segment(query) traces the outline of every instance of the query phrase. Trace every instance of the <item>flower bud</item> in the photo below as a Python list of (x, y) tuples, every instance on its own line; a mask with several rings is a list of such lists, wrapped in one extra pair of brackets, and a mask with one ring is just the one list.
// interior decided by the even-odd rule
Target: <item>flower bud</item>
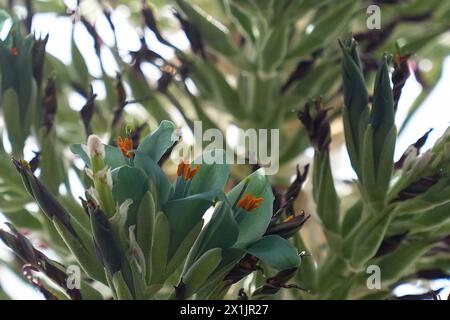
[(88, 137), (87, 144), (87, 152), (90, 158), (91, 159), (96, 156), (100, 157), (102, 159), (106, 158), (105, 157), (105, 148), (99, 137), (95, 135), (91, 135)]

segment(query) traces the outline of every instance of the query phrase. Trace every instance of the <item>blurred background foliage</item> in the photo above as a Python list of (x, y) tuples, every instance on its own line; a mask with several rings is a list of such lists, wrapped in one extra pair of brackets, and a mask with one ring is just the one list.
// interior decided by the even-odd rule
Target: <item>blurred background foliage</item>
[[(421, 92), (409, 107), (398, 129), (401, 136), (409, 122), (441, 78), (444, 60), (450, 52), (450, 2), (435, 0), (377, 1), (356, 0), (248, 1), (236, 0), (154, 1), (72, 0), (1, 0), (3, 28), (1, 32), (2, 46), (10, 49), (17, 44), (8, 43), (7, 37), (25, 39), (27, 34), (34, 33), (31, 64), (19, 63), (12, 72), (18, 74), (33, 73), (33, 83), (25, 94), (18, 89), (18, 95), (27, 97), (32, 102), (19, 108), (23, 114), (15, 117), (33, 119), (7, 128), (1, 121), (0, 160), (0, 211), (19, 228), (39, 235), (44, 247), (46, 242), (56, 243), (56, 254), (68, 257), (67, 249), (23, 188), (21, 179), (12, 168), (10, 160), (11, 154), (35, 161), (38, 175), (63, 204), (72, 210), (81, 210), (76, 199), (78, 180), (83, 184), (86, 179), (81, 166), (68, 151), (68, 144), (83, 142), (88, 134), (95, 133), (114, 143), (117, 136), (124, 133), (127, 127), (134, 128), (137, 136), (146, 134), (162, 120), (171, 118), (189, 138), (194, 120), (201, 120), (205, 129), (216, 127), (224, 131), (231, 125), (241, 128), (281, 128), (280, 173), (270, 179), (279, 191), (285, 190), (299, 161), (303, 164), (312, 161), (307, 132), (297, 118), (297, 113), (309, 99), (321, 96), (331, 115), (332, 152), (338, 152), (343, 144), (343, 131), (340, 115), (343, 108), (339, 39), (351, 33), (359, 43), (368, 88), (372, 88), (379, 58), (384, 52), (406, 54), (412, 75), (421, 86)], [(324, 241), (318, 226), (312, 223), (304, 238), (312, 251), (323, 252)], [(371, 3), (381, 7), (381, 30), (368, 30), (366, 9)], [(307, 187), (298, 198), (297, 207), (313, 215), (315, 209)], [(355, 200), (355, 186), (344, 183), (339, 191), (347, 195), (342, 206), (347, 209)], [(232, 173), (237, 179), (246, 176), (252, 169), (235, 166)], [(11, 24), (21, 29), (14, 35), (9, 32)], [(17, 271), (14, 260), (4, 262)], [(6, 120), (8, 112), (2, 103), (3, 115)], [(70, 43), (70, 51), (66, 54), (65, 43)], [(2, 57), (2, 74), (7, 62)], [(5, 95), (2, 86), (2, 100), (12, 95)]]

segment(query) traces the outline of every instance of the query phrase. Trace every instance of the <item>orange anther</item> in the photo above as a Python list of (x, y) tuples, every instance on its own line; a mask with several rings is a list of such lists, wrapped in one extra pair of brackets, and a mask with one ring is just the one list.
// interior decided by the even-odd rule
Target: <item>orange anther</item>
[(186, 165), (184, 161), (185, 160), (181, 160), (178, 166), (177, 171), (177, 176), (181, 176), (184, 171), (185, 165)]
[(120, 135), (117, 140), (119, 148), (124, 156), (128, 158), (132, 158), (133, 157), (133, 153), (129, 151), (133, 149), (133, 143), (131, 139), (127, 137), (128, 138), (123, 139)]
[(259, 205), (263, 200), (263, 198), (259, 198), (253, 195), (249, 194), (246, 194), (238, 203), (238, 207), (242, 207), (245, 210), (249, 212), (259, 207)]
[(183, 176), (183, 179), (187, 181), (188, 180), (192, 180), (195, 175), (198, 171), (200, 167), (200, 165), (197, 165), (193, 168), (191, 168), (191, 164), (183, 162), (185, 161), (183, 160), (181, 160), (178, 166), (177, 173), (178, 176)]

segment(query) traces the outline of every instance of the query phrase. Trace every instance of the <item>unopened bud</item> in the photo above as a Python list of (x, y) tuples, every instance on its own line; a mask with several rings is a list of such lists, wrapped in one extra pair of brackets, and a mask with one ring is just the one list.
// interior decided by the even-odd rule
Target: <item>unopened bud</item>
[(91, 159), (95, 156), (99, 156), (100, 158), (104, 159), (105, 155), (105, 148), (99, 137), (95, 135), (91, 135), (88, 137), (87, 144), (87, 148), (88, 154)]

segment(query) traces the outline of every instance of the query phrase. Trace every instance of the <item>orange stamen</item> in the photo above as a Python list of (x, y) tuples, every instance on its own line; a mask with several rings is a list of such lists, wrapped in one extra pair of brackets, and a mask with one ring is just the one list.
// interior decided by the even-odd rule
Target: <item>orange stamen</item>
[(263, 198), (257, 198), (256, 196), (249, 194), (247, 194), (239, 201), (237, 206), (240, 207), (241, 207), (248, 212), (249, 212), (259, 207), (259, 205), (263, 200)]
[(245, 195), (240, 201), (239, 199), (238, 206), (239, 207), (246, 208), (248, 201), (250, 195), (249, 194)]
[(192, 180), (195, 175), (198, 171), (200, 167), (199, 165), (196, 165), (191, 171), (189, 175), (189, 179)]
[(133, 149), (133, 143), (131, 139), (127, 137), (128, 138), (123, 139), (120, 135), (117, 140), (119, 148), (124, 156), (128, 158), (132, 158), (133, 157), (133, 153), (129, 151), (132, 149)]
[(195, 175), (198, 171), (200, 167), (201, 166), (197, 165), (193, 168), (190, 167), (192, 166), (188, 163), (185, 163), (184, 160), (181, 160), (178, 166), (177, 172), (177, 176), (183, 176), (183, 179), (187, 181), (188, 180), (192, 180)]
[(12, 47), (10, 50), (11, 54), (15, 56), (19, 55), (18, 54), (18, 50), (17, 47)]
[(185, 180), (188, 180), (190, 172), (190, 164), (186, 164), (184, 169), (183, 176)]
[(185, 165), (185, 164), (184, 160), (181, 160), (178, 166), (177, 171), (177, 176), (181, 176), (184, 171)]

